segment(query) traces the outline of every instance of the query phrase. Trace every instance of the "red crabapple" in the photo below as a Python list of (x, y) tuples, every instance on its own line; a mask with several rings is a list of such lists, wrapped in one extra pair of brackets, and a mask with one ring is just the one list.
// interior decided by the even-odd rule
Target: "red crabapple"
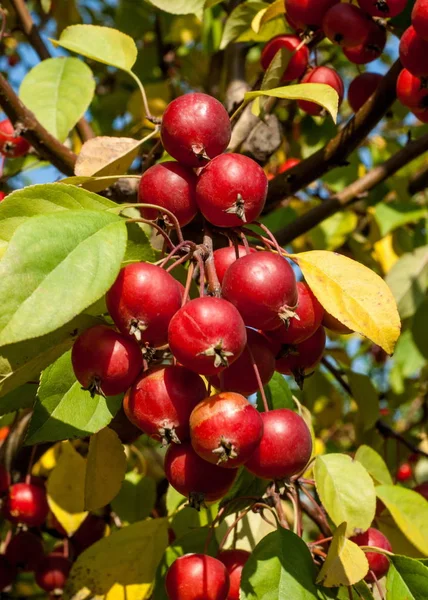
[(339, 3), (330, 8), (324, 16), (322, 23), (322, 28), (327, 38), (332, 42), (348, 48), (358, 46), (365, 43), (368, 36), (370, 20), (361, 9), (353, 5), (345, 3)]
[(72, 566), (71, 561), (67, 558), (55, 553), (53, 553), (46, 556), (44, 560), (40, 564), (35, 574), (36, 584), (45, 591), (50, 592), (54, 592), (63, 590)]
[(309, 287), (305, 282), (297, 282), (298, 300), (295, 318), (290, 319), (288, 326), (284, 325), (273, 331), (267, 333), (268, 338), (282, 344), (299, 344), (312, 336), (321, 324), (324, 314), (323, 308)]
[[(374, 528), (369, 528), (366, 532), (357, 535), (350, 538), (350, 540), (359, 546), (372, 546), (392, 552), (392, 548), (390, 543), (386, 536), (378, 530)], [(387, 557), (382, 554), (375, 552), (370, 552), (364, 551), (369, 564), (369, 571), (364, 580), (372, 584), (374, 582), (374, 578), (371, 572), (375, 575), (376, 579), (380, 579), (389, 571), (389, 561)]]
[(425, 59), (428, 54), (428, 42), (419, 36), (412, 25), (403, 34), (400, 41), (399, 50), (400, 58), (402, 65), (412, 73), (416, 77), (428, 77), (428, 61)]
[(426, 481), (414, 487), (414, 491), (415, 491), (421, 495), (427, 500), (428, 500), (428, 481)]
[[(229, 266), (239, 258), (247, 255), (247, 251), (245, 246), (238, 245), (236, 249), (234, 245), (226, 247), (214, 251), (213, 255), (214, 257), (214, 262), (216, 271), (220, 284), (222, 284), (225, 274)], [(250, 253), (254, 253), (257, 251), (253, 248), (250, 248)]]
[(400, 465), (397, 471), (396, 476), (398, 481), (403, 482), (410, 480), (413, 476), (412, 468), (411, 468), (410, 464), (406, 463), (402, 463), (404, 464)]
[(214, 375), (233, 363), (242, 353), (246, 345), (247, 337), (244, 323), (237, 309), (230, 303), (223, 299), (211, 297), (202, 297), (190, 301), (180, 309), (172, 319), (169, 328), (169, 344), (171, 351), (177, 360), (184, 366), (197, 373), (204, 375)]
[(225, 151), (229, 143), (231, 134), (231, 126), (227, 111), (219, 101), (209, 95), (201, 93), (189, 93), (174, 99), (167, 107), (163, 115), (161, 129), (161, 137), (164, 148), (170, 155), (184, 165), (196, 168), (204, 165), (211, 159)]
[(423, 110), (417, 109), (410, 110), (414, 116), (423, 123), (428, 123), (428, 109), (421, 109)]
[[(307, 72), (301, 81), (301, 83), (322, 83), (330, 86), (338, 93), (339, 99), (339, 107), (343, 100), (344, 89), (343, 81), (338, 73), (330, 67), (316, 67), (315, 68)], [(308, 114), (314, 116), (320, 115), (323, 110), (323, 107), (313, 102), (302, 100), (298, 100), (298, 106)]]
[(198, 509), (205, 502), (214, 502), (222, 498), (232, 486), (237, 474), (237, 469), (226, 469), (210, 463), (199, 457), (189, 441), (181, 444), (170, 444), (165, 457), (165, 472), (167, 480), (176, 491), (188, 498), (191, 506)]
[(123, 405), (128, 419), (145, 433), (166, 445), (171, 442), (179, 443), (190, 438), (189, 421), (191, 413), (195, 406), (205, 398), (207, 394), (206, 386), (200, 376), (186, 368), (181, 366), (160, 366), (143, 374), (134, 384), (125, 397)]
[(292, 168), (298, 165), (301, 161), (300, 159), (296, 158), (289, 158), (282, 164), (278, 170), (278, 173), (283, 173)]
[(350, 62), (360, 65), (369, 63), (380, 57), (385, 47), (387, 39), (386, 29), (381, 25), (374, 21), (369, 21), (368, 26), (368, 34), (364, 43), (354, 47), (347, 48), (343, 48), (343, 52)]
[(0, 192), (0, 202), (4, 200), (6, 198), (7, 194), (5, 192), (1, 191)]
[(411, 18), (412, 24), (417, 34), (424, 39), (428, 41), (428, 0), (416, 0), (412, 12)]
[(286, 17), (293, 23), (293, 28), (304, 30), (307, 28), (316, 29), (321, 26), (324, 15), (329, 9), (341, 0), (285, 0)]
[(402, 12), (405, 8), (408, 0), (357, 0), (358, 3), (363, 10), (372, 16), (386, 18), (391, 18), (396, 16)]
[(49, 511), (45, 489), (41, 486), (23, 482), (12, 485), (9, 489), (8, 494), (5, 498), (3, 508), (4, 517), (12, 523), (21, 523), (31, 527), (40, 527), (45, 521)]
[(106, 524), (103, 518), (99, 516), (90, 513), (75, 532), (71, 538), (72, 544), (78, 555), (85, 550), (104, 537), (106, 530)]
[(228, 573), (223, 563), (213, 557), (203, 554), (187, 554), (176, 559), (168, 569), (165, 580), (165, 584), (167, 595), (169, 600), (227, 600), (230, 584)]
[(299, 344), (281, 347), (285, 350), (285, 355), (281, 357), (281, 351), (276, 361), (276, 371), (286, 375), (293, 375), (298, 385), (302, 387), (305, 378), (311, 374), (322, 359), (326, 341), (326, 335), (323, 327), (321, 325), (311, 337)]
[(216, 157), (204, 168), (199, 176), (196, 188), (196, 200), (199, 208), (203, 215), (209, 222), (218, 227), (238, 227), (246, 223), (250, 223), (258, 218), (263, 209), (267, 195), (268, 181), (263, 169), (252, 159), (243, 155), (232, 153), (227, 153)]
[(44, 556), (44, 551), (42, 539), (29, 531), (19, 531), (10, 541), (7, 545), (5, 552), (5, 555), (9, 563), (16, 568), (26, 571), (34, 571)]
[(282, 82), (288, 82), (301, 77), (305, 71), (307, 67), (309, 59), (309, 52), (308, 47), (304, 45), (297, 49), (301, 44), (301, 39), (295, 35), (279, 35), (270, 40), (263, 48), (261, 56), (261, 62), (262, 68), (266, 71), (277, 53), (281, 50), (285, 49), (292, 53), (285, 71), (281, 79)]
[[(197, 177), (192, 169), (172, 161), (167, 161), (153, 166), (143, 173), (139, 186), (139, 203), (154, 204), (166, 209), (173, 213), (182, 227), (190, 223), (197, 213), (197, 206), (195, 197)], [(141, 207), (140, 211), (144, 219), (155, 220), (163, 213), (154, 209)]]
[(357, 76), (350, 84), (348, 92), (348, 102), (353, 112), (356, 113), (366, 102), (377, 89), (383, 79), (383, 76), (377, 73), (370, 72), (366, 72)]
[(117, 279), (106, 295), (107, 308), (115, 324), (122, 333), (132, 335), (138, 340), (156, 348), (167, 344), (168, 334), (168, 327), (172, 317), (180, 309), (182, 301), (180, 290), (175, 279), (168, 273), (158, 266), (148, 263), (140, 262), (127, 265), (120, 272)]
[(219, 553), (217, 557), (225, 566), (229, 574), (230, 582), (230, 586), (229, 593), (226, 600), (239, 600), (240, 596), (240, 588), (242, 571), (251, 554), (247, 550), (233, 549), (228, 550), (224, 550)]
[(14, 127), (9, 119), (5, 119), (0, 122), (0, 154), (10, 158), (15, 158), (23, 156), (29, 152), (31, 146), (23, 136), (15, 136), (15, 132)]
[(143, 360), (141, 351), (136, 341), (104, 325), (98, 325), (83, 332), (77, 339), (73, 346), (71, 358), (74, 372), (77, 379), (82, 386), (90, 392), (92, 396), (99, 394), (106, 396), (113, 396), (125, 392), (135, 380), (143, 366)]
[(284, 258), (271, 252), (261, 251), (241, 258), (233, 263), (226, 272), (223, 282), (222, 291), (224, 298), (236, 306), (240, 313), (246, 325), (257, 329), (268, 330), (274, 329), (280, 326), (294, 315), (297, 302), (297, 288), (295, 276), (292, 268)]
[(258, 369), (262, 385), (266, 385), (273, 376), (275, 369), (275, 358), (269, 340), (262, 334), (252, 329), (247, 328), (247, 345), (240, 357), (229, 367), (224, 370), (218, 375), (213, 376), (209, 378), (211, 384), (217, 389), (226, 391), (236, 392), (248, 396), (259, 390), (259, 385), (254, 370), (251, 354)]
[(256, 450), (245, 465), (249, 471), (259, 477), (266, 479), (282, 479), (289, 478), (303, 471), (311, 456), (312, 450), (312, 439), (310, 430), (301, 416), (289, 409), (277, 409), (261, 413), (264, 427), (262, 439)]
[(352, 330), (342, 323), (332, 315), (325, 310), (322, 325), (331, 331), (335, 333), (343, 335), (352, 334), (353, 332)]
[(428, 108), (428, 87), (422, 79), (414, 76), (407, 69), (403, 69), (398, 76), (396, 90), (398, 99), (403, 105), (416, 110), (423, 110)]
[(245, 463), (259, 444), (263, 431), (263, 422), (260, 414), (257, 410), (244, 396), (231, 392), (222, 392), (205, 399), (195, 407), (190, 417), (190, 424), (191, 442), (194, 450), (202, 458), (210, 463), (227, 468), (235, 468)]

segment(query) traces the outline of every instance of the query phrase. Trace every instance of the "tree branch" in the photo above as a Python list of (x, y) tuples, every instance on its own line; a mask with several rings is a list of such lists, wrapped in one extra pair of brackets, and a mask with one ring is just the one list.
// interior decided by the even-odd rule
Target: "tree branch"
[[(428, 133), (420, 138), (408, 144), (384, 163), (371, 170), (362, 178), (358, 179), (339, 193), (326, 200), (283, 228), (277, 233), (276, 238), (281, 245), (285, 245), (307, 232), (330, 216), (344, 209), (355, 201), (360, 199), (372, 189), (388, 178), (404, 166), (428, 150)], [(428, 178), (428, 174), (424, 175)]]
[[(19, 26), (29, 42), (37, 53), (41, 60), (45, 60), (51, 58), (51, 55), (41, 36), (37, 27), (33, 21), (27, 6), (23, 0), (10, 0), (18, 19)], [(82, 141), (86, 141), (96, 136), (95, 135), (91, 127), (85, 118), (81, 118), (76, 126), (80, 137)]]
[(267, 210), (271, 209), (283, 199), (295, 193), (322, 176), (333, 168), (341, 166), (349, 155), (353, 152), (382, 118), (396, 99), (396, 82), (402, 67), (398, 59), (383, 79), (373, 95), (339, 133), (321, 149), (295, 167), (276, 177), (270, 182), (266, 206)]
[(18, 97), (6, 79), (0, 73), (0, 105), (13, 124), (41, 155), (48, 160), (57, 168), (66, 175), (74, 175), (74, 166), (77, 158), (75, 154), (48, 132), (38, 121), (32, 112), (28, 110)]
[(428, 187), (428, 166), (425, 166), (412, 177), (409, 182), (408, 189), (409, 194), (413, 195), (417, 193), (422, 191)]

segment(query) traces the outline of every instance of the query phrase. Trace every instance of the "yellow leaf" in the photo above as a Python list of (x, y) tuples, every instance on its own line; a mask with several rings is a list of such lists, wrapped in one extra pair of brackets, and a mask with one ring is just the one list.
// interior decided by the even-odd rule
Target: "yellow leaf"
[(132, 163), (137, 154), (142, 141), (128, 138), (100, 136), (89, 140), (84, 144), (76, 162), (75, 173), (78, 176), (103, 176), (124, 174)]
[(263, 25), (277, 17), (285, 13), (285, 7), (284, 0), (276, 0), (267, 8), (262, 9), (257, 13), (252, 22), (251, 27), (255, 33), (259, 33), (259, 32)]
[(126, 458), (123, 446), (116, 432), (108, 428), (104, 429), (91, 436), (87, 461), (85, 487), (85, 509), (90, 510), (94, 510), (105, 506), (117, 495), (121, 487), (126, 471)]
[(343, 522), (337, 529), (334, 534), (327, 556), (326, 560), (317, 578), (317, 583), (321, 584), (326, 587), (337, 587), (342, 585), (349, 586), (361, 581), (367, 574), (369, 570), (369, 565), (366, 557), (363, 551), (356, 544), (345, 538), (347, 523)]
[[(157, 567), (168, 544), (168, 519), (154, 519), (139, 522), (124, 528), (97, 542), (82, 553), (74, 564), (67, 583), (64, 595), (64, 600), (69, 600), (80, 597), (87, 598), (99, 597), (108, 600), (144, 600), (151, 592), (152, 585)], [(85, 589), (87, 594), (83, 595)]]
[(366, 337), (384, 349), (388, 354), (392, 354), (396, 342), (400, 334), (400, 320), (395, 300), (387, 284), (375, 273), (363, 265), (342, 255), (326, 251), (311, 251), (292, 256), (294, 260), (298, 263), (308, 284), (317, 298), (327, 311), (349, 328)]
[(47, 482), (48, 503), (51, 510), (54, 515), (66, 531), (68, 535), (72, 535), (79, 527), (86, 517), (88, 513), (84, 510), (84, 492), (86, 465), (84, 458), (78, 454), (69, 441), (61, 443), (61, 453), (55, 467), (52, 471)]
[(378, 241), (374, 244), (374, 250), (373, 255), (375, 259), (380, 265), (384, 274), (388, 273), (393, 266), (398, 261), (399, 257), (394, 246), (394, 241), (393, 234), (389, 233), (383, 238)]
[(34, 465), (32, 470), (32, 474), (36, 476), (47, 476), (52, 469), (56, 466), (58, 458), (60, 454), (60, 444), (55, 444), (48, 449), (39, 459)]

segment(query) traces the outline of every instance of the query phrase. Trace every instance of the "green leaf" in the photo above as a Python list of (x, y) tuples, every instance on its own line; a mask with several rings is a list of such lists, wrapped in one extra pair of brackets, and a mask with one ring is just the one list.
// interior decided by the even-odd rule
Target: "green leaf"
[(428, 336), (425, 334), (428, 330), (428, 299), (426, 299), (419, 307), (414, 316), (412, 323), (412, 334), (414, 343), (422, 356), (428, 359)]
[(242, 510), (251, 504), (252, 500), (244, 499), (242, 498), (258, 498), (262, 497), (266, 490), (267, 486), (267, 481), (259, 478), (252, 474), (243, 467), (242, 466), (239, 472), (232, 487), (224, 497), (220, 504), (221, 507), (225, 507), (225, 515)]
[(124, 220), (110, 213), (86, 211), (67, 211), (33, 218), (22, 224), (15, 233), (0, 263), (0, 279), (2, 283), (0, 291), (0, 346), (43, 335), (55, 330), (79, 314), (105, 294), (117, 277), (126, 247), (126, 228)]
[(391, 514), (397, 526), (407, 538), (424, 556), (428, 556), (428, 503), (423, 496), (412, 490), (403, 487), (390, 485), (384, 485), (376, 488), (376, 493), (379, 498), (385, 505)]
[(390, 558), (391, 562), (386, 581), (386, 590), (388, 600), (425, 600), (428, 596), (428, 568), (416, 560), (402, 556), (397, 555)]
[(36, 400), (37, 385), (33, 384), (24, 384), (0, 398), (0, 416), (22, 409), (32, 407)]
[(251, 28), (251, 24), (253, 19), (259, 11), (269, 6), (266, 2), (250, 1), (241, 4), (234, 9), (229, 16), (226, 22), (220, 46), (220, 50), (225, 49), (229, 43), (237, 39), (242, 34)]
[(271, 89), (246, 92), (244, 98), (244, 104), (260, 96), (265, 96), (291, 100), (304, 100), (313, 102), (321, 106), (327, 110), (331, 116), (334, 122), (336, 122), (338, 110), (339, 97), (337, 93), (332, 87), (325, 84), (313, 83), (304, 83)]
[(357, 418), (359, 427), (363, 432), (371, 430), (379, 417), (379, 398), (378, 393), (371, 380), (368, 376), (348, 370), (347, 374), (353, 397), (358, 406), (358, 413)]
[[(275, 88), (280, 82), (292, 56), (292, 52), (286, 48), (281, 48), (275, 55), (263, 77), (263, 78), (260, 88), (262, 90), (267, 90)], [(255, 116), (259, 116), (267, 100), (266, 98), (259, 97), (254, 100), (252, 108), (252, 112)]]
[(414, 204), (408, 203), (393, 202), (389, 203), (381, 202), (376, 205), (374, 212), (376, 220), (378, 224), (381, 236), (383, 238), (390, 232), (408, 223), (415, 223), (428, 216), (426, 208), (420, 208)]
[(319, 225), (311, 230), (309, 234), (310, 238), (313, 243), (314, 249), (335, 250), (343, 245), (351, 233), (354, 232), (358, 222), (358, 219), (355, 213), (351, 211), (344, 211), (331, 216), (326, 219)]
[(16, 229), (30, 217), (65, 210), (78, 210), (82, 209), (93, 210), (103, 210), (117, 206), (114, 202), (102, 197), (74, 186), (60, 183), (30, 186), (11, 193), (0, 204), (0, 256), (3, 254)]
[(154, 590), (153, 595), (153, 600), (169, 600), (165, 588), (165, 575), (170, 565), (179, 557), (189, 553), (205, 553), (214, 557), (217, 554), (218, 546), (214, 536), (212, 536), (207, 549), (204, 549), (209, 532), (208, 528), (197, 528), (192, 531), (176, 539), (166, 550), (159, 565), (156, 573)]
[(43, 372), (33, 415), (30, 423), (26, 441), (26, 445), (44, 442), (52, 442), (79, 437), (85, 437), (99, 431), (108, 425), (120, 408), (122, 401), (122, 396), (117, 396), (105, 398), (97, 395), (92, 398), (88, 392), (82, 389), (80, 384), (76, 381), (71, 362), (71, 351), (68, 351)]
[(365, 531), (369, 528), (375, 516), (376, 502), (375, 488), (372, 479), (364, 467), (358, 461), (353, 461), (351, 457), (343, 454), (330, 454), (322, 456), (318, 456), (315, 461), (314, 472), (317, 491), (324, 507), (334, 524), (338, 526), (346, 520), (347, 526), (347, 535), (351, 537), (357, 529)]
[(148, 0), (149, 3), (163, 11), (173, 14), (177, 15), (194, 14), (200, 18), (202, 18), (204, 8), (205, 0), (174, 0), (172, 3), (171, 0)]
[(362, 445), (358, 449), (355, 455), (354, 459), (362, 464), (373, 479), (376, 485), (377, 484), (393, 485), (393, 481), (386, 464), (382, 457), (372, 448), (366, 445)]
[(129, 524), (142, 520), (148, 517), (155, 506), (156, 498), (156, 482), (151, 478), (140, 474), (132, 470), (125, 475), (125, 479), (119, 492), (111, 503), (112, 509), (118, 516), (122, 522)]
[(111, 66), (128, 71), (132, 68), (136, 61), (138, 52), (134, 40), (129, 36), (113, 28), (90, 25), (71, 25), (62, 32), (59, 41), (51, 40), (55, 46), (59, 46), (88, 58)]
[(122, 262), (122, 266), (134, 262), (154, 262), (156, 258), (155, 253), (146, 234), (140, 226), (136, 223), (127, 223), (128, 237), (127, 246), (124, 258)]
[(83, 62), (76, 58), (51, 58), (41, 62), (28, 73), (21, 84), (19, 95), (23, 103), (33, 112), (40, 123), (55, 137), (64, 142), (71, 130), (87, 110), (93, 98), (95, 90), (95, 81), (91, 69)]
[(38, 379), (40, 372), (55, 361), (72, 346), (77, 336), (89, 327), (100, 323), (99, 320), (87, 315), (80, 315), (64, 326), (55, 331), (44, 336), (14, 344), (0, 347), (0, 397), (4, 396), (32, 379)]
[(150, 519), (130, 525), (104, 538), (92, 545), (80, 555), (74, 564), (67, 582), (64, 595), (64, 600), (70, 600), (83, 589), (87, 588), (85, 597), (104, 596), (111, 592), (111, 597), (122, 598), (146, 598), (152, 586), (157, 567), (168, 544), (168, 538), (167, 534), (168, 524), (167, 519)]
[[(293, 400), (291, 391), (285, 378), (280, 373), (275, 372), (269, 383), (264, 388), (264, 389), (270, 410), (282, 408), (287, 408), (295, 410), (296, 406)], [(259, 411), (264, 412), (264, 407), (260, 392), (257, 392), (257, 407)]]
[(310, 553), (307, 546), (303, 540), (293, 533), (280, 527), (277, 531), (269, 534), (261, 540), (252, 553), (242, 572), (240, 600), (278, 600), (278, 598), (289, 598), (293, 600), (312, 600), (326, 598), (327, 593), (315, 585), (315, 567)]
[(423, 246), (410, 253), (404, 254), (396, 263), (388, 273), (386, 279), (387, 284), (391, 289), (396, 300), (401, 318), (404, 319), (413, 316), (420, 304), (424, 301), (428, 287), (428, 246)]

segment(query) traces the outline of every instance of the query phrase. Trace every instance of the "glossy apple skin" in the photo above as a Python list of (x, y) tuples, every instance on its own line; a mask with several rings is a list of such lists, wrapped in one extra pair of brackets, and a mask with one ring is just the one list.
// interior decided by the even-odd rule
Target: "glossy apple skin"
[[(369, 528), (367, 531), (361, 534), (351, 537), (350, 540), (360, 546), (371, 546), (380, 548), (392, 552), (392, 547), (387, 537), (378, 530), (374, 528)], [(369, 568), (374, 574), (376, 579), (380, 579), (388, 573), (389, 565), (389, 561), (387, 557), (379, 553), (371, 552), (365, 552), (369, 564)], [(364, 580), (371, 583), (375, 581), (373, 575), (369, 572)]]
[(216, 559), (207, 555), (201, 554), (187, 554), (175, 560), (168, 571), (165, 580), (165, 586), (169, 600), (227, 600), (230, 584), (229, 576), (226, 568), (223, 563)]
[(221, 551), (217, 557), (225, 566), (229, 574), (230, 582), (230, 588), (227, 600), (239, 600), (241, 578), (243, 569), (251, 554), (245, 550), (235, 549)]
[(13, 523), (22, 523), (30, 527), (40, 527), (45, 521), (49, 511), (46, 494), (44, 487), (32, 484), (22, 483), (17, 483), (10, 487), (3, 506), (3, 513), (6, 519)]
[(305, 44), (297, 50), (301, 43), (301, 39), (295, 35), (280, 35), (269, 41), (262, 50), (261, 60), (262, 68), (266, 71), (277, 53), (283, 48), (293, 53), (289, 61), (286, 69), (281, 79), (282, 82), (288, 82), (301, 77), (305, 71), (307, 67), (309, 59), (309, 49)]

